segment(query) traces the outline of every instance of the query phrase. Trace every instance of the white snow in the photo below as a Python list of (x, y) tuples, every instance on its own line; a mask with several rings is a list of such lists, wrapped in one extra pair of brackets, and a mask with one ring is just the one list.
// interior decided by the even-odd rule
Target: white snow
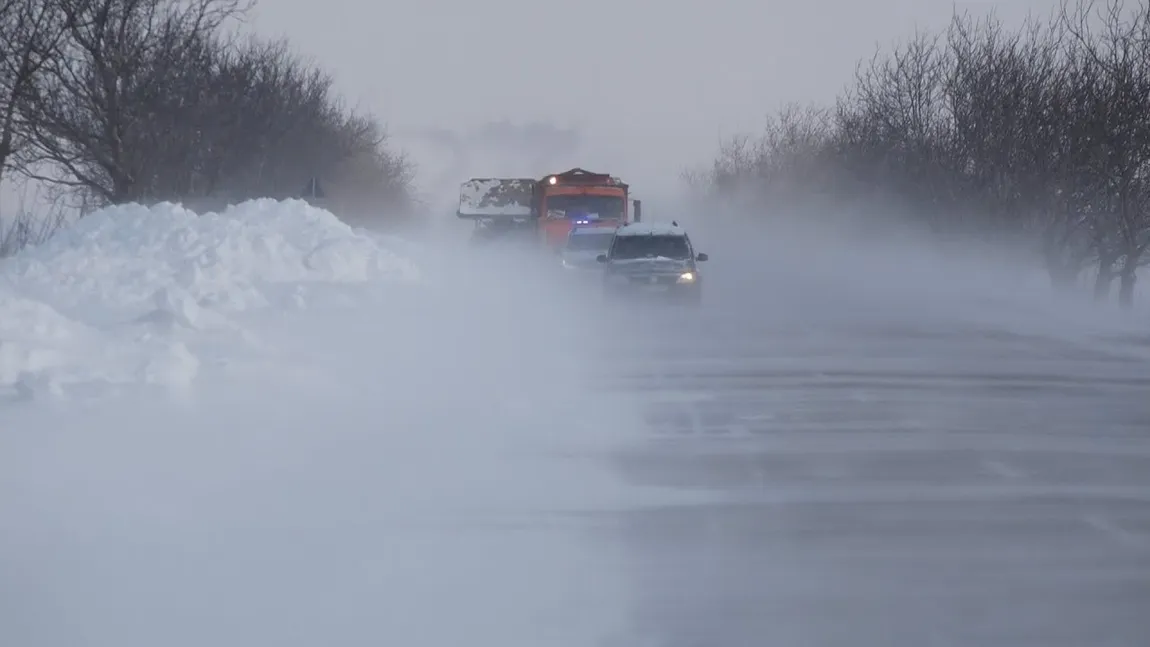
[[(290, 305), (301, 307), (301, 289), (313, 283), (355, 284), (417, 280), (420, 274), (414, 265), (306, 202), (261, 200), (237, 205), (224, 212), (199, 215), (174, 204), (119, 206), (95, 212), (43, 244), (0, 264), (0, 390), (18, 383), (52, 385), (49, 393), (86, 392), (137, 383), (184, 387), (194, 376), (199, 362), (185, 344), (203, 342), (186, 338), (180, 331), (209, 332), (234, 337), (246, 334), (232, 317), (247, 310)], [(156, 358), (180, 358), (174, 365)], [(168, 368), (158, 371), (157, 360)]]
[[(1145, 579), (1150, 472), (1147, 467), (1145, 322), (1056, 302), (1003, 273), (918, 257), (909, 246), (869, 247), (779, 236), (773, 225), (724, 238), (703, 311), (667, 318), (656, 310), (591, 308), (557, 282), (552, 257), (502, 248), (469, 255), (354, 230), (304, 203), (262, 201), (199, 217), (174, 205), (120, 207), (93, 215), (49, 243), (0, 264), (0, 647), (124, 647), (760, 644), (889, 644), (892, 628), (910, 644), (1144, 644), (1144, 603), (1132, 590)], [(647, 422), (663, 439), (622, 453)], [(633, 484), (622, 484), (603, 458), (609, 452)]]
[(630, 223), (621, 227), (616, 231), (616, 235), (622, 236), (639, 235), (674, 235), (679, 236), (684, 235), (685, 231), (678, 225), (672, 223), (653, 221), (655, 222), (648, 222)]
[(256, 201), (200, 216), (174, 205), (116, 207), (94, 214), (44, 245), (0, 265), (0, 645), (124, 647), (270, 645), (599, 645), (626, 625), (629, 596), (612, 535), (584, 513), (617, 510), (657, 496), (619, 483), (598, 457), (641, 426), (632, 411), (599, 394), (593, 402), (578, 395), (588, 359), (561, 339), (577, 339), (588, 322), (536, 286), (484, 271), (477, 259), (408, 258), (392, 252), (384, 238), (358, 232), (302, 202)]
[(497, 216), (508, 216), (523, 217), (531, 215), (531, 201), (532, 181), (528, 179), (473, 179), (462, 184), (460, 192), (459, 214), (472, 217)]
[(623, 259), (616, 259), (611, 262), (617, 265), (648, 265), (655, 263), (666, 265), (671, 264), (680, 265), (686, 263), (688, 259), (667, 257), (663, 256), (655, 256), (653, 257), (647, 257)]

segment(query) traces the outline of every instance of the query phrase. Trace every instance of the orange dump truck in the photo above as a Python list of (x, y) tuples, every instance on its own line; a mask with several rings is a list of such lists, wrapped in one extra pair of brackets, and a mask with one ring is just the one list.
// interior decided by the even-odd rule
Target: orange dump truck
[(547, 247), (556, 250), (560, 249), (572, 228), (582, 225), (615, 226), (641, 221), (641, 200), (629, 200), (629, 186), (616, 177), (575, 168), (565, 172), (549, 175), (541, 179), (525, 178), (474, 178), (461, 185), (458, 217), (475, 221), (477, 227), (492, 235), (515, 232), (530, 236)]

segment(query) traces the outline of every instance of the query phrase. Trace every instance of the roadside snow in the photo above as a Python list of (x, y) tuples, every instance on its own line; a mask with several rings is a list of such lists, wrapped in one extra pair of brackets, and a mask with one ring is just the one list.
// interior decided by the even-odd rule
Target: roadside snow
[(628, 236), (661, 235), (680, 236), (684, 234), (685, 230), (675, 223), (653, 221), (649, 222), (630, 223), (619, 228), (615, 231), (617, 236)]
[(420, 255), (418, 269), (381, 236), (351, 230), (328, 213), (299, 202), (256, 201), (200, 217), (174, 205), (121, 207), (94, 214), (57, 238), (0, 266), (0, 645), (144, 647), (371, 645), (600, 645), (628, 623), (629, 589), (610, 512), (649, 502), (655, 494), (621, 484), (601, 457), (641, 424), (634, 409), (584, 394), (588, 358), (577, 342), (600, 323), (531, 274), (443, 254)]
[(221, 213), (197, 214), (175, 204), (115, 206), (93, 213), (43, 244), (0, 263), (0, 392), (15, 396), (101, 394), (114, 385), (144, 384), (186, 388), (199, 372), (201, 358), (184, 331), (213, 332), (224, 337), (253, 339), (232, 319), (237, 313), (272, 306), (305, 307), (306, 285), (413, 281), (421, 277), (415, 265), (380, 245), (379, 241), (342, 223), (330, 213), (300, 201), (255, 200), (234, 206)]

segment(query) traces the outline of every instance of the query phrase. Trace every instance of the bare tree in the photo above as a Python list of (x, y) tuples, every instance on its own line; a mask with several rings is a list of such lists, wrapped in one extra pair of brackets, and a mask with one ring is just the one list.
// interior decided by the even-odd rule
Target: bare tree
[(207, 144), (203, 147), (201, 191), (206, 195), (225, 195), (232, 199), (256, 196), (294, 197), (311, 178), (323, 179), (332, 189), (358, 194), (355, 198), (344, 194), (342, 202), (348, 204), (369, 198), (392, 208), (408, 199), (412, 168), (406, 159), (389, 151), (385, 128), (373, 117), (348, 110), (333, 91), (334, 81), (331, 75), (294, 55), (286, 41), (267, 43), (251, 41), (243, 46), (225, 51), (207, 94), (214, 98), (201, 107)]
[(1108, 282), (1115, 274), (1120, 281), (1119, 302), (1126, 307), (1132, 306), (1137, 271), (1150, 245), (1150, 37), (1150, 3), (1144, 0), (1127, 16), (1126, 5), (1119, 0), (1110, 0), (1098, 12), (1102, 34), (1093, 34), (1088, 23), (1095, 7), (1093, 0), (1086, 0), (1065, 14), (1083, 55), (1091, 61), (1099, 72), (1100, 101), (1094, 114), (1099, 135), (1093, 143), (1098, 154), (1094, 170), (1104, 190), (1100, 206), (1106, 219), (1097, 237), (1109, 245), (1100, 252), (1099, 279)]
[(63, 27), (58, 14), (50, 4), (41, 0), (0, 0), (0, 177), (16, 162), (15, 155), (25, 142), (26, 132), (21, 121), (18, 105), (28, 97), (49, 57), (57, 46)]
[(944, 34), (917, 33), (902, 45), (859, 66), (853, 86), (837, 101), (830, 124), (796, 148), (778, 126), (787, 116), (772, 119), (761, 137), (732, 139), (723, 145), (703, 186), (714, 196), (777, 196), (780, 185), (791, 189), (794, 199), (823, 200), (828, 190), (843, 204), (881, 203), (942, 234), (959, 232), (1027, 241), (1045, 265), (1054, 286), (1069, 287), (1090, 264), (1096, 265), (1095, 296), (1105, 299), (1114, 278), (1120, 279), (1119, 303), (1131, 305), (1137, 268), (1150, 263), (1150, 45), (1150, 0), (1127, 3), (1111, 0), (1098, 12), (1092, 0), (1079, 0), (1046, 20), (1031, 20), (1013, 31), (992, 17), (955, 16)]
[[(23, 107), (29, 128), (30, 174), (36, 178), (87, 190), (109, 202), (123, 202), (144, 197), (148, 191), (145, 176), (159, 161), (141, 144), (154, 136), (158, 114), (164, 113), (164, 86), (172, 77), (154, 74), (166, 68), (156, 62), (179, 60), (185, 48), (209, 35), (241, 8), (238, 0), (51, 0), (64, 23), (64, 35)], [(45, 166), (55, 173), (47, 176)]]
[(1089, 256), (1084, 214), (1076, 179), (1081, 169), (1082, 131), (1079, 125), (1092, 108), (1091, 71), (1069, 67), (1064, 56), (1064, 35), (1059, 22), (1044, 24), (1031, 20), (1019, 31), (1009, 32), (993, 17), (977, 22), (965, 16), (955, 18), (948, 33), (953, 62), (947, 83), (947, 100), (954, 127), (954, 137), (963, 201), (980, 209), (997, 222), (996, 231), (1012, 231), (1034, 236), (1052, 282), (1058, 287), (1068, 287), (1081, 272)]
[(944, 185), (948, 176), (940, 170), (946, 165), (949, 124), (943, 119), (942, 84), (947, 64), (946, 51), (938, 47), (939, 37), (920, 32), (905, 44), (897, 47), (887, 57), (877, 53), (868, 65), (859, 67), (853, 89), (839, 104), (837, 111), (840, 159), (863, 184), (884, 187), (907, 208), (924, 207), (935, 219), (926, 221), (933, 227), (941, 227), (952, 213), (945, 199), (949, 188)]
[(220, 29), (226, 19), (242, 15), (250, 3), (242, 0), (40, 0), (59, 29), (50, 53), (13, 106), (27, 137), (22, 169), (30, 177), (68, 189), (86, 202), (109, 203), (177, 200), (214, 208), (252, 197), (295, 198), (312, 177), (367, 195), (368, 176), (373, 197), (394, 207), (406, 201), (413, 167), (388, 149), (385, 131), (376, 119), (347, 110), (336, 93), (331, 75), (295, 54), (287, 41), (230, 40)]
[(407, 211), (413, 206), (409, 188), (414, 179), (414, 167), (405, 156), (389, 151), (387, 134), (373, 117), (364, 116), (350, 119), (344, 130), (346, 139), (343, 143), (342, 158), (324, 175), (330, 178), (328, 189), (334, 196), (333, 210), (360, 221), (376, 218), (383, 214)]

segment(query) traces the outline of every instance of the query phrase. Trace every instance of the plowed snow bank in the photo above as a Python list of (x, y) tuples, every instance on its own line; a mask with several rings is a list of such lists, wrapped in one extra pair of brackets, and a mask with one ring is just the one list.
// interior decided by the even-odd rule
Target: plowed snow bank
[(238, 313), (274, 305), (305, 306), (305, 283), (403, 282), (420, 278), (413, 263), (381, 246), (379, 240), (353, 230), (330, 213), (301, 201), (247, 201), (219, 213), (196, 214), (176, 204), (114, 206), (95, 212), (46, 242), (0, 264), (0, 386), (25, 397), (42, 391), (60, 395), (125, 384), (187, 385), (195, 376), (202, 360), (198, 347), (212, 338), (188, 333), (205, 332), (253, 341), (232, 318)]
[[(617, 514), (657, 496), (677, 502), (678, 493), (647, 492), (620, 481), (602, 458), (643, 425), (632, 407), (584, 380), (597, 358), (586, 350), (589, 339), (612, 332), (611, 323), (562, 285), (551, 258), (456, 256), (454, 250), (416, 249), (426, 280), (412, 286), (397, 285), (418, 275), (385, 239), (355, 232), (301, 203), (258, 202), (201, 218), (180, 209), (129, 207), (102, 214), (3, 267), (12, 321), (4, 382), (15, 395), (60, 394), (70, 402), (0, 404), (0, 561), (0, 645), (103, 647), (239, 645), (593, 645), (627, 628), (629, 590), (618, 541)], [(177, 399), (152, 386), (177, 387), (195, 377), (194, 387)]]

